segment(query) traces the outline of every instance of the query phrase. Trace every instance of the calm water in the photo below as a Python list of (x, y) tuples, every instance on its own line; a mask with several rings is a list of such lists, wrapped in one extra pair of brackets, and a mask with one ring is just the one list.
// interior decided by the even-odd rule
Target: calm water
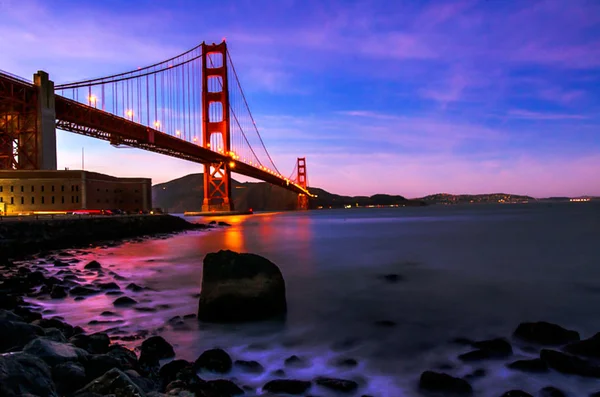
[[(578, 330), (585, 338), (600, 330), (600, 205), (589, 203), (573, 204), (361, 209), (265, 214), (224, 218), (234, 226), (108, 248), (77, 255), (84, 261), (95, 259), (127, 280), (117, 282), (123, 286), (132, 281), (153, 290), (128, 294), (139, 301), (138, 309), (112, 309), (113, 297), (97, 296), (81, 301), (39, 302), (71, 322), (97, 331), (111, 328), (114, 335), (145, 330), (161, 334), (174, 345), (178, 357), (193, 360), (205, 349), (217, 346), (227, 349), (235, 359), (257, 359), (269, 370), (261, 377), (248, 378), (236, 372), (239, 382), (258, 388), (270, 377), (267, 372), (283, 367), (283, 359), (293, 354), (309, 359), (309, 368), (287, 371), (289, 377), (310, 378), (320, 374), (363, 380), (364, 385), (356, 395), (415, 396), (419, 373), (445, 363), (455, 365), (449, 373), (459, 377), (479, 368), (485, 368), (489, 375), (471, 382), (479, 396), (497, 396), (508, 389), (521, 388), (535, 395), (540, 388), (552, 384), (578, 395), (600, 390), (599, 382), (555, 374), (531, 376), (503, 369), (506, 361), (487, 361), (470, 366), (461, 364), (455, 357), (468, 350), (447, 341), (458, 336), (476, 339), (510, 335), (520, 321), (548, 320)], [(204, 254), (221, 249), (258, 253), (278, 264), (286, 281), (289, 313), (286, 325), (262, 324), (233, 326), (199, 325), (195, 319), (186, 320), (182, 327), (165, 324), (170, 318), (196, 312)], [(359, 361), (359, 367), (344, 371), (330, 364), (337, 357), (352, 357)], [(405, 278), (396, 284), (384, 282), (379, 275), (397, 273)], [(398, 325), (388, 328), (374, 325), (379, 320), (392, 320)], [(114, 324), (86, 325), (93, 320), (117, 320)], [(103, 310), (114, 310), (119, 317), (99, 316)], [(530, 357), (515, 343), (516, 356)], [(311, 392), (329, 396), (326, 391), (315, 389)], [(91, 274), (82, 273), (82, 277), (92, 280)], [(140, 306), (156, 312), (138, 311)]]

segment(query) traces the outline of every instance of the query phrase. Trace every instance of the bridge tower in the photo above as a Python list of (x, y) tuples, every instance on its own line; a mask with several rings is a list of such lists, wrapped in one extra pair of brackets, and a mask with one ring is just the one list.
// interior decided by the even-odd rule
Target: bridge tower
[[(307, 189), (308, 183), (306, 173), (306, 158), (297, 158), (297, 183), (301, 188)], [(298, 206), (297, 206), (299, 210), (308, 210), (309, 206), (309, 200), (307, 195), (303, 194), (299, 194), (298, 197)]]
[[(226, 41), (219, 44), (202, 44), (202, 110), (203, 148), (211, 148), (211, 139), (212, 135), (217, 135), (221, 138), (212, 141), (218, 141), (223, 147), (210, 149), (229, 155), (231, 149), (229, 91), (228, 83), (227, 52)], [(217, 211), (230, 211), (234, 210), (231, 192), (231, 172), (228, 160), (220, 162), (204, 164), (204, 198), (202, 208), (202, 212)]]
[(17, 79), (3, 81), (0, 85), (0, 170), (56, 170), (56, 139), (55, 124), (54, 87), (53, 82), (49, 80), (48, 74), (39, 70), (34, 76), (35, 90), (30, 89), (28, 84)]

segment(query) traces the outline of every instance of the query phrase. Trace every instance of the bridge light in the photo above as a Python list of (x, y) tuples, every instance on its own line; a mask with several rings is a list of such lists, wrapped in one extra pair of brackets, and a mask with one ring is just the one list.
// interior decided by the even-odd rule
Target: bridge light
[(198, 138), (197, 140), (197, 137), (194, 137), (193, 140), (195, 142), (197, 142)]
[(235, 166), (235, 162), (231, 161), (229, 163), (229, 167), (232, 168), (236, 167)]
[(210, 142), (208, 142), (206, 146), (208, 147), (206, 148), (210, 148), (211, 146)]
[(125, 111), (125, 113), (127, 117), (128, 117), (132, 119), (134, 114), (133, 110), (129, 109)]
[(158, 120), (154, 122), (154, 127), (156, 128), (160, 128), (161, 125), (160, 120), (159, 122)]
[(90, 95), (88, 98), (89, 104), (95, 106), (96, 106), (97, 102), (97, 97), (94, 95)]
[(181, 132), (178, 130), (176, 130), (176, 135), (179, 136), (181, 135)]

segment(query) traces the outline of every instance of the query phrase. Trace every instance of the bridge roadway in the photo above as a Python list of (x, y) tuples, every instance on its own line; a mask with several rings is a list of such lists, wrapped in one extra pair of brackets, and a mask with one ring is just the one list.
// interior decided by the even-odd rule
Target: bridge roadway
[[(202, 164), (208, 163), (233, 162), (232, 172), (267, 182), (284, 188), (299, 194), (305, 194), (312, 196), (308, 191), (295, 184), (269, 172), (234, 159), (228, 156), (200, 146), (112, 114), (60, 96), (55, 94), (56, 128), (72, 132), (111, 142), (113, 144), (121, 144), (146, 150)], [(0, 72), (0, 98), (11, 98), (16, 101), (22, 100), (23, 95), (35, 95), (37, 90), (31, 83)]]

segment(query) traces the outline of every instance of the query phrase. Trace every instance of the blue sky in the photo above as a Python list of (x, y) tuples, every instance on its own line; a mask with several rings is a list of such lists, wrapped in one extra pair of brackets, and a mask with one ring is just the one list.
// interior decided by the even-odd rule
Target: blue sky
[[(59, 1), (0, 0), (0, 69), (29, 78), (37, 70), (46, 70), (57, 84), (121, 72), (168, 58), (203, 42), (219, 42), (225, 37), (255, 118), (267, 146), (282, 173), (291, 173), (296, 157), (306, 156), (310, 184), (341, 194), (391, 193), (414, 197), (437, 192), (464, 193), (505, 192), (538, 196), (600, 194), (600, 2), (592, 0), (491, 2), (487, 1), (244, 1)], [(153, 177), (155, 184), (201, 170), (198, 165), (132, 149), (115, 149), (106, 143), (59, 131), (59, 167), (80, 168), (81, 146), (86, 150), (86, 168), (117, 175)]]

